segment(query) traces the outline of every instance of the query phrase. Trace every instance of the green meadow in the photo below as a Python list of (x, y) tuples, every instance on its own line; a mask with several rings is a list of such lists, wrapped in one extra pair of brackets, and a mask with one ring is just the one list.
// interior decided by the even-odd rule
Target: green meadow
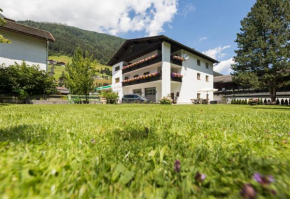
[[(59, 62), (63, 62), (66, 64), (71, 63), (72, 59), (73, 58), (63, 55), (59, 56), (49, 56), (50, 61), (51, 60), (54, 60)], [(63, 71), (65, 71), (65, 66), (54, 65), (54, 76), (55, 80), (58, 80), (61, 76)], [(94, 68), (99, 70), (107, 68), (109, 68), (110, 71), (111, 69), (111, 67), (104, 65), (101, 64), (96, 61), (94, 63)], [(112, 82), (112, 80), (102, 79), (99, 79), (95, 80), (95, 83), (102, 83), (111, 84)], [(99, 73), (95, 73), (98, 75), (102, 77), (108, 76), (107, 75)], [(48, 71), (46, 72), (50, 72), (51, 70), (52, 65), (48, 65)]]
[[(251, 184), (256, 191), (258, 198), (290, 198), (290, 108), (281, 106), (216, 105), (102, 105), (0, 105), (0, 198), (160, 198), (240, 198), (240, 192), (244, 184)], [(262, 185), (252, 179), (255, 173), (273, 176), (274, 181), (266, 185)], [(205, 179), (196, 178), (198, 172), (205, 175)], [(174, 165), (178, 159), (180, 163), (180, 169)]]

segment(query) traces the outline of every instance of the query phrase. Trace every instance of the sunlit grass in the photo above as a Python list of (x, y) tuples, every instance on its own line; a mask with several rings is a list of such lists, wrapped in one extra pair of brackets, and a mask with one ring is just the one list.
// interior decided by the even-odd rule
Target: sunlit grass
[[(244, 183), (252, 183), (258, 192), (266, 197), (271, 197), (259, 192), (259, 186), (252, 178), (255, 172), (271, 175), (275, 178), (275, 182), (269, 186), (277, 192), (276, 198), (290, 198), (290, 149), (289, 144), (290, 120), (290, 108), (279, 106), (217, 105), (188, 105), (183, 106), (139, 105), (14, 105), (0, 105), (0, 197), (17, 198), (47, 197), (52, 198), (176, 198), (223, 198), (237, 198)], [(206, 179), (202, 184), (198, 184), (194, 178), (197, 171), (206, 174)], [(173, 166), (176, 160), (181, 160), (181, 173), (175, 173)]]

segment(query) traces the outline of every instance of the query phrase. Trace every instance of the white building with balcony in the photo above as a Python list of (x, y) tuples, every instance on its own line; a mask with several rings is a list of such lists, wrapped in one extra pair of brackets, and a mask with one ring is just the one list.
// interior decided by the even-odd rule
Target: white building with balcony
[(213, 92), (201, 92), (202, 89), (213, 89), (213, 65), (219, 62), (195, 50), (169, 38), (162, 35), (158, 36), (127, 40), (110, 60), (108, 65), (112, 66), (113, 75), (112, 80), (112, 85), (113, 91), (118, 92), (120, 101), (124, 95), (131, 94), (138, 94), (147, 98), (154, 102), (158, 102), (163, 96), (169, 96), (178, 104), (186, 104), (191, 103), (193, 99), (206, 99), (209, 101), (213, 101)]

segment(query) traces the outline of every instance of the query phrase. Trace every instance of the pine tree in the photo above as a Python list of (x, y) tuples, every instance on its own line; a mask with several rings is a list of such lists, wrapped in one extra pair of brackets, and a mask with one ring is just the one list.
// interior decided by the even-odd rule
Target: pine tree
[(284, 105), (285, 103), (283, 98), (281, 101), (281, 105)]
[(237, 34), (237, 38), (236, 41), (238, 45), (238, 50), (234, 51), (238, 54), (234, 57), (236, 63), (232, 65), (234, 80), (238, 83), (244, 86), (250, 86), (257, 89), (267, 88), (270, 94), (272, 103), (276, 101), (276, 89), (286, 85), (290, 83), (290, 73), (285, 72), (290, 68), (289, 58), (290, 56), (290, 14), (290, 0), (257, 0), (256, 4), (252, 8), (246, 17), (241, 22), (241, 32)]

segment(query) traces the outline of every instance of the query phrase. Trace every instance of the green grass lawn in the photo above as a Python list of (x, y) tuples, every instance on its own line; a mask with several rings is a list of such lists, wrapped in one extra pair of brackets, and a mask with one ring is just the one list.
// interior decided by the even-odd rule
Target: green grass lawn
[[(290, 198), (290, 134), (290, 108), (279, 106), (218, 105), (186, 105), (182, 106), (142, 105), (0, 105), (0, 198), (183, 198), (240, 198), (240, 191), (245, 183), (251, 183), (259, 195), (268, 198)], [(274, 177), (275, 181), (269, 185), (263, 186), (253, 180), (253, 176), (256, 172)], [(199, 183), (195, 178), (197, 171), (206, 175), (205, 181)], [(181, 164), (180, 172), (175, 171), (174, 164), (177, 159)], [(276, 191), (275, 196), (270, 193)]]

